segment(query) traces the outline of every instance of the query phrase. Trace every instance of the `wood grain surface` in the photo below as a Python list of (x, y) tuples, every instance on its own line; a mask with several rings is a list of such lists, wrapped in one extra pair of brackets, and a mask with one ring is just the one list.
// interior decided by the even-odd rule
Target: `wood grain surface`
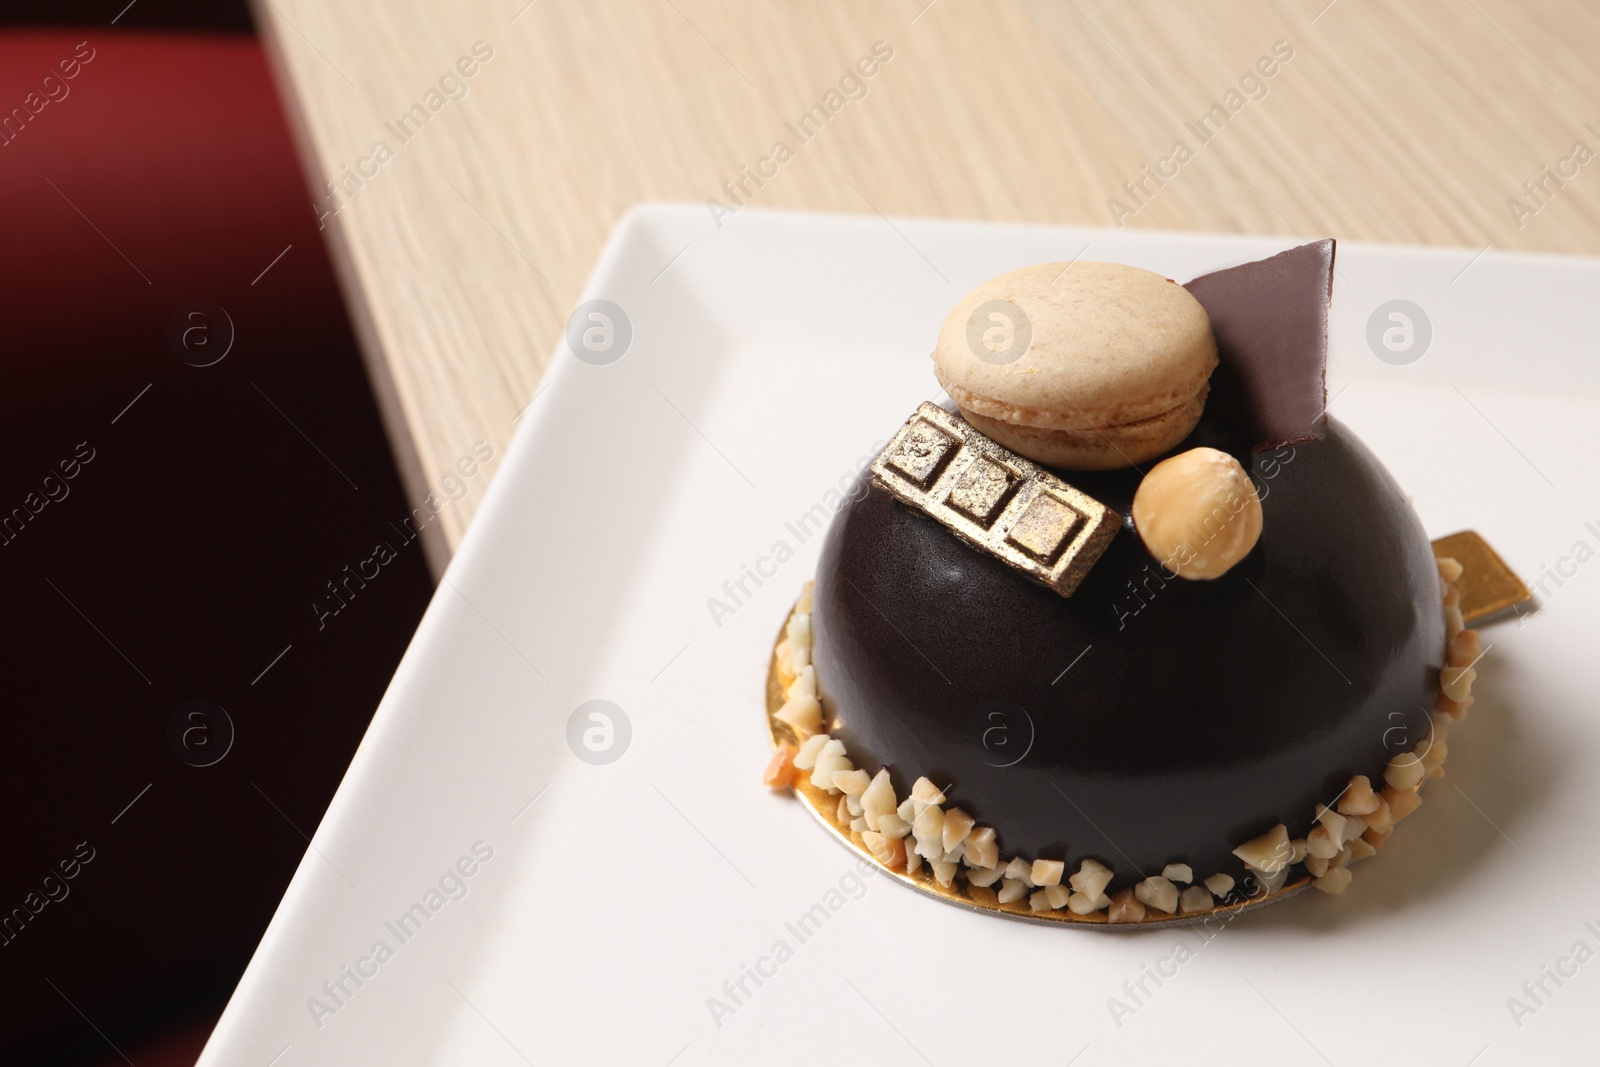
[[(1573, 0), (1524, 5), (1505, 0), (1218, 0), (1204, 4), (1115, 0), (795, 0), (789, 3), (675, 0), (257, 0), (257, 18), (275, 58), (356, 317), (412, 494), (419, 499), (481, 441), (502, 453), (610, 229), (627, 207), (643, 199), (730, 200), (729, 191), (814, 104), (839, 105), (828, 123), (762, 184), (743, 183), (754, 205), (844, 212), (1317, 236), (1462, 246), (1464, 265), (1483, 248), (1600, 253), (1600, 135), (1600, 6)], [(434, 564), (458, 541), (493, 473), (489, 463), (444, 514)]]

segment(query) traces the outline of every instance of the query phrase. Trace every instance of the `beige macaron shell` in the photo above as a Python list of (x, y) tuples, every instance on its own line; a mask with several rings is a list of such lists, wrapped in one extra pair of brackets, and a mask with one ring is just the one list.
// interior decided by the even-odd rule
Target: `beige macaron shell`
[[(1158, 274), (1120, 264), (1079, 261), (1036, 265), (1005, 274), (976, 287), (959, 302), (943, 324), (934, 356), (936, 377), (955, 402), (966, 411), (1018, 426), (1083, 431), (1112, 428), (1156, 418), (1201, 398), (1218, 355), (1208, 316), (1189, 291)], [(987, 363), (974, 353), (967, 339), (967, 321), (979, 304), (998, 299), (1013, 302), (1029, 317), (1033, 343), (1018, 360), (1005, 364)]]
[(1085, 471), (1122, 469), (1166, 453), (1185, 439), (1198, 423), (1209, 388), (1203, 385), (1201, 392), (1176, 408), (1154, 418), (1118, 427), (1113, 430), (1064, 430), (1011, 424), (962, 408), (962, 416), (981, 432), (1006, 448), (1046, 465), (1071, 470)]

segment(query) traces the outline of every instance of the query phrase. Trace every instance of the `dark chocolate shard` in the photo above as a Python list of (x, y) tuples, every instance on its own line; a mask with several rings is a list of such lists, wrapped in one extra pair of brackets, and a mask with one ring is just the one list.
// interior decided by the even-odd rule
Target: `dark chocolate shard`
[(1213, 375), (1208, 410), (1238, 428), (1256, 452), (1321, 439), (1325, 431), (1328, 328), (1336, 242), (1326, 238), (1281, 253), (1270, 258), (1204, 275), (1185, 285), (1209, 314), (1218, 345), (1219, 367)]

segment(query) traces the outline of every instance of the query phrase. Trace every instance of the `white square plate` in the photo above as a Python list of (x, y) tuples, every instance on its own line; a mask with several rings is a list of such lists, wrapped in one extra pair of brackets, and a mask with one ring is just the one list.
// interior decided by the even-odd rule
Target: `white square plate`
[[(1540, 614), (1489, 630), (1474, 712), (1453, 740), (1448, 776), (1342, 898), (1308, 894), (1220, 929), (1109, 933), (1013, 923), (956, 909), (867, 875), (790, 799), (764, 790), (763, 684), (771, 642), (822, 541), (803, 517), (827, 513), (844, 485), (934, 386), (927, 355), (946, 310), (975, 283), (1022, 264), (1082, 257), (1130, 262), (1180, 279), (1289, 248), (1290, 240), (744, 212), (716, 227), (701, 206), (642, 207), (620, 224), (584, 296), (624, 308), (633, 338), (609, 366), (578, 361), (564, 344), (207, 1051), (201, 1064), (765, 1064), (876, 1063), (1282, 1064), (1571, 1062), (1591, 1043), (1600, 976), (1595, 857), (1600, 854), (1600, 658), (1592, 648), (1600, 613), (1600, 478), (1596, 474), (1600, 261), (1346, 244), (1339, 249), (1330, 386), (1334, 414), (1357, 429), (1411, 492), (1431, 536), (1476, 527), (1545, 598)], [(1388, 365), (1368, 346), (1368, 318), (1393, 298), (1424, 308), (1432, 340), (1414, 363)], [(609, 764), (583, 762), (567, 740), (575, 708), (597, 698), (616, 704)], [(820, 902), (829, 919), (801, 937), (791, 923)]]

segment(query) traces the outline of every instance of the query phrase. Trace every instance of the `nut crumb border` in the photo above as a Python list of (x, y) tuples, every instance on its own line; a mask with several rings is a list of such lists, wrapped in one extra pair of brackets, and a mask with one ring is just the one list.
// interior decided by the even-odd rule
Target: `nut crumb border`
[(1449, 728), (1466, 718), (1482, 646), (1477, 630), (1465, 628), (1461, 611), (1461, 564), (1448, 557), (1437, 559), (1446, 627), (1446, 659), (1428, 738), (1388, 762), (1380, 784), (1356, 775), (1331, 805), (1317, 805), (1314, 825), (1305, 838), (1290, 838), (1283, 823), (1234, 850), (1248, 870), (1248, 886), (1220, 873), (1198, 878), (1185, 864), (1170, 864), (1159, 874), (1106, 896), (1110, 872), (1091, 858), (1071, 872), (1060, 862), (1001, 856), (995, 846), (996, 829), (978, 825), (926, 778), (918, 778), (908, 798), (896, 795), (884, 769), (875, 777), (853, 767), (842, 742), (819, 732), (823, 720), (811, 660), (811, 581), (805, 584), (776, 641), (767, 677), (767, 720), (774, 751), (763, 778), (771, 789), (791, 789), (809, 811), (842, 842), (892, 877), (949, 903), (1026, 920), (1100, 927), (1141, 927), (1191, 923), (1278, 901), (1312, 886), (1338, 896), (1352, 883), (1351, 865), (1377, 854), (1398, 822), (1421, 806), (1421, 787), (1444, 774)]

